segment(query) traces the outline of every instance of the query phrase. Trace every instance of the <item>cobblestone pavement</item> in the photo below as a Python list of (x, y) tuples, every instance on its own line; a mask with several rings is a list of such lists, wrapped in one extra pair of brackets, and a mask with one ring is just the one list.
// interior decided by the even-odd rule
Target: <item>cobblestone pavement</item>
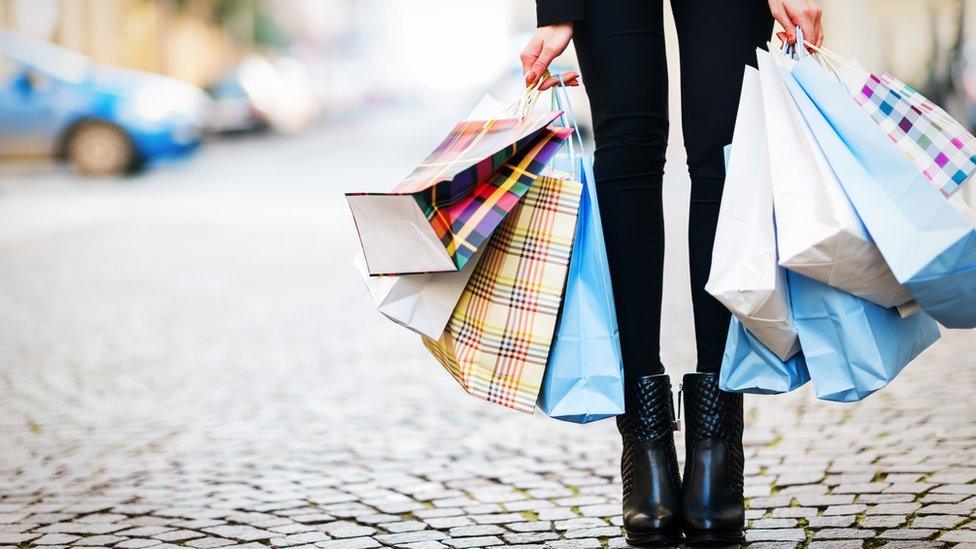
[[(109, 546), (117, 548), (318, 547), (323, 549), (383, 547), (621, 547), (617, 466), (619, 443), (611, 421), (583, 427), (494, 408), (465, 395), (410, 335), (373, 313), (349, 261), (355, 242), (339, 190), (392, 182), (433, 143), (414, 125), (379, 119), (366, 124), (341, 123), (303, 139), (261, 138), (212, 145), (194, 160), (119, 182), (76, 182), (59, 170), (40, 167), (3, 168), (0, 190), (0, 546)], [(855, 406), (817, 402), (806, 389), (785, 397), (747, 397), (748, 540), (756, 547), (932, 547), (976, 541), (975, 335), (956, 331), (945, 336), (886, 390)], [(677, 250), (671, 264), (664, 352), (676, 375), (692, 366), (688, 315)], [(680, 204), (683, 182), (675, 178), (668, 203)], [(372, 134), (373, 152), (357, 149)]]

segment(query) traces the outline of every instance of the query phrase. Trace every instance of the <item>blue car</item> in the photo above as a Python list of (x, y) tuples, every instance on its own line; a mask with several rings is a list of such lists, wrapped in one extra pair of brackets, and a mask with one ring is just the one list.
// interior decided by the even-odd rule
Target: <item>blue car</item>
[(78, 53), (18, 33), (0, 29), (0, 157), (26, 157), (47, 156), (67, 160), (85, 175), (118, 174), (133, 170), (157, 159), (177, 157), (193, 151), (199, 143), (210, 101), (202, 90), (185, 82), (163, 76), (115, 67), (97, 65)]

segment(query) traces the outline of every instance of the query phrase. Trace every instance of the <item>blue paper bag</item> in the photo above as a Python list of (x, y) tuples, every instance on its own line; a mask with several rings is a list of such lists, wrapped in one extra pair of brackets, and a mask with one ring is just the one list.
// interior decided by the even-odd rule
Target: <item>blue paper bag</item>
[(719, 377), (719, 388), (725, 391), (752, 394), (779, 394), (793, 391), (808, 382), (810, 378), (803, 353), (798, 352), (784, 362), (748, 331), (734, 315), (731, 321)]
[(924, 311), (948, 328), (976, 328), (976, 230), (971, 219), (966, 218), (964, 205), (952, 206), (924, 177), (904, 154), (883, 133), (864, 111), (856, 105), (838, 80), (808, 56), (795, 63), (791, 74), (784, 74), (784, 81), (856, 210), (898, 281), (904, 285)]
[(624, 380), (618, 330), (607, 258), (590, 157), (579, 160), (583, 190), (565, 293), (554, 343), (551, 349), (538, 401), (539, 409), (553, 418), (576, 423), (586, 423), (624, 413)]
[(895, 308), (885, 308), (794, 272), (788, 272), (791, 306), (807, 368), (812, 379), (816, 395), (819, 399), (843, 402), (856, 402), (889, 384), (905, 366), (940, 337), (938, 326), (927, 314), (920, 312), (903, 319)]

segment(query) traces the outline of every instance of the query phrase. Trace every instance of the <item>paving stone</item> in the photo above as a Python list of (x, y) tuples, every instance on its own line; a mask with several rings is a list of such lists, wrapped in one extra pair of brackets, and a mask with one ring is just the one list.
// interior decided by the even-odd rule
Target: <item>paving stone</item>
[(807, 546), (808, 549), (861, 549), (864, 545), (864, 540), (823, 540), (819, 541), (815, 540), (810, 542)]
[(426, 530), (422, 531), (391, 534), (381, 534), (374, 536), (379, 542), (391, 545), (396, 545), (415, 542), (437, 540), (441, 540), (447, 537), (445, 533), (433, 530)]
[(593, 549), (601, 547), (601, 544), (599, 540), (591, 538), (587, 539), (582, 539), (555, 540), (546, 542), (545, 547), (555, 549)]
[(552, 532), (527, 532), (523, 533), (508, 533), (503, 535), (502, 537), (507, 544), (523, 544), (536, 543), (559, 539), (559, 534)]
[(360, 525), (354, 522), (346, 521), (339, 521), (326, 524), (320, 525), (320, 529), (332, 537), (339, 538), (347, 538), (369, 536), (376, 532), (375, 528)]
[(954, 531), (949, 531), (942, 534), (936, 538), (940, 541), (954, 543), (972, 543), (976, 544), (976, 531), (972, 530), (952, 530)]
[(833, 505), (845, 505), (853, 503), (854, 499), (854, 495), (844, 494), (800, 494), (795, 497), (800, 506), (813, 507), (823, 507)]
[(121, 541), (124, 541), (126, 538), (114, 535), (97, 535), (95, 536), (85, 537), (76, 541), (71, 545), (84, 546), (105, 546), (112, 545)]
[(48, 546), (53, 545), (67, 545), (79, 539), (79, 536), (66, 534), (46, 534), (30, 542), (34, 545), (44, 545)]
[(869, 509), (866, 505), (860, 504), (852, 504), (850, 505), (833, 505), (829, 506), (823, 511), (823, 515), (827, 516), (832, 515), (841, 515), (856, 514), (864, 512)]
[(194, 539), (184, 542), (184, 545), (200, 549), (211, 549), (219, 547), (223, 547), (235, 544), (235, 541), (226, 538), (212, 537), (208, 536), (208, 537)]
[(878, 537), (882, 539), (922, 540), (932, 538), (937, 532), (937, 530), (931, 529), (911, 528), (913, 529), (897, 529), (885, 530), (879, 533)]
[(868, 516), (862, 519), (859, 526), (866, 528), (893, 528), (903, 525), (907, 520), (907, 516), (891, 515), (878, 515), (874, 516)]
[(760, 529), (779, 528), (794, 528), (798, 525), (796, 519), (778, 518), (770, 518), (768, 519), (762, 519), (754, 521), (750, 524), (750, 528)]
[(811, 507), (782, 507), (780, 508), (776, 508), (772, 510), (772, 518), (806, 518), (818, 515), (818, 509)]
[(917, 503), (895, 503), (891, 504), (879, 504), (869, 508), (866, 511), (868, 515), (884, 515), (886, 514), (899, 515), (911, 513), (919, 509), (921, 505)]
[(139, 538), (132, 538), (117, 543), (113, 547), (125, 549), (140, 549), (150, 547), (160, 546), (163, 542), (155, 539)]
[(161, 533), (151, 536), (157, 539), (166, 542), (178, 542), (205, 536), (202, 533), (190, 530), (171, 530), (166, 532)]
[(549, 531), (553, 529), (553, 523), (550, 521), (535, 521), (531, 522), (523, 522), (506, 524), (505, 527), (516, 532), (528, 532)]
[(276, 547), (288, 547), (307, 544), (312, 544), (323, 541), (329, 540), (330, 536), (318, 531), (313, 531), (270, 538), (270, 544)]
[(845, 528), (850, 527), (855, 523), (856, 517), (852, 515), (833, 515), (829, 516), (818, 516), (807, 518), (807, 526), (811, 528)]
[(275, 533), (265, 530), (245, 525), (222, 525), (203, 529), (204, 532), (217, 536), (246, 542), (273, 538), (277, 536)]
[[(430, 524), (430, 521), (434, 521), (435, 525), (437, 520), (457, 521), (458, 517), (453, 518), (443, 519), (431, 519), (427, 522), (415, 521), (407, 521), (388, 523), (381, 523), (379, 526), (385, 530), (392, 533), (405, 532), (423, 530), (430, 526), (433, 528), (443, 528), (443, 526), (434, 526)], [(460, 521), (464, 522), (467, 520), (462, 517)], [(458, 524), (455, 526), (464, 525), (462, 524)]]
[(866, 539), (873, 538), (875, 534), (874, 530), (850, 528), (825, 528), (815, 532), (814, 539)]
[(475, 525), (473, 526), (461, 526), (449, 529), (448, 535), (453, 538), (476, 536), (489, 536), (501, 534), (505, 532), (505, 529), (495, 525)]
[(458, 548), (481, 547), (485, 547), (504, 544), (504, 541), (495, 536), (485, 536), (481, 537), (453, 538), (448, 538), (441, 540), (441, 543), (449, 546)]
[[(324, 549), (369, 549), (382, 546), (379, 542), (370, 537), (363, 537), (359, 538), (352, 538), (324, 541), (316, 543), (315, 546)], [(402, 547), (407, 545), (400, 545)]]
[(745, 532), (746, 540), (750, 542), (763, 541), (805, 541), (806, 536), (802, 528), (778, 528), (776, 529), (747, 529)]

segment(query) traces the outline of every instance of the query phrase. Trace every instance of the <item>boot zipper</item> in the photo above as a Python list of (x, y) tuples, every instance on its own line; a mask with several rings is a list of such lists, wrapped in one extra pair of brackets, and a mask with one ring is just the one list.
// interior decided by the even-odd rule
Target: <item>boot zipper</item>
[(677, 415), (673, 422), (673, 431), (681, 431), (682, 424), (681, 423), (681, 412), (682, 400), (683, 382), (679, 386), (679, 390), (677, 396), (678, 400), (677, 409)]

